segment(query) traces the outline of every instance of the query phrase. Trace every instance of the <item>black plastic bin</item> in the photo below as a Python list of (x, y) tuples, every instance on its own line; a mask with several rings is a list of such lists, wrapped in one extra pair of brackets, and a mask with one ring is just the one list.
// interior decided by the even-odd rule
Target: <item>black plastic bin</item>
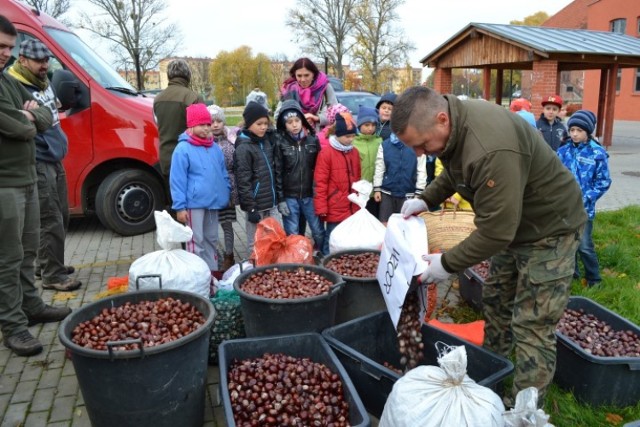
[[(338, 298), (338, 302), (335, 323), (339, 324), (375, 312), (386, 309), (386, 304), (378, 282), (376, 277), (365, 278), (342, 275), (345, 284), (343, 289)], [(380, 255), (380, 251), (367, 249), (354, 249), (336, 252), (327, 256), (322, 259), (322, 266), (327, 267), (327, 264), (333, 259), (345, 255), (357, 255), (367, 253), (372, 253)]]
[(477, 311), (482, 311), (482, 297), (484, 281), (472, 268), (468, 268), (458, 275), (459, 279), (460, 287), (459, 289), (461, 298), (470, 306)]
[(349, 424), (355, 427), (370, 427), (370, 418), (352, 382), (336, 356), (319, 333), (305, 333), (283, 336), (232, 340), (224, 341), (219, 348), (219, 366), (222, 403), (228, 427), (235, 427), (228, 387), (228, 374), (231, 363), (234, 359), (241, 360), (251, 358), (261, 357), (266, 353), (281, 353), (295, 357), (306, 357), (317, 363), (322, 363), (340, 376), (343, 383), (344, 396), (349, 405)]
[[(233, 286), (240, 296), (242, 313), (247, 337), (254, 337), (309, 332), (319, 332), (335, 324), (335, 319), (338, 296), (344, 285), (344, 282), (340, 275), (323, 267), (305, 264), (276, 264), (253, 268), (243, 272), (236, 279)], [(290, 299), (274, 299), (253, 295), (242, 290), (242, 286), (252, 275), (275, 268), (284, 271), (302, 269), (313, 272), (328, 279), (334, 284), (328, 294), (308, 298)]]
[[(383, 365), (384, 361), (396, 367), (400, 367), (400, 354), (398, 350), (397, 336), (388, 312), (378, 312), (325, 330), (322, 334), (334, 350), (348, 373), (369, 413), (379, 418), (394, 384), (402, 376)], [(513, 371), (513, 364), (508, 360), (487, 350), (428, 325), (423, 325), (422, 330), (425, 357), (421, 364), (437, 366), (437, 351), (434, 344), (439, 341), (449, 345), (465, 345), (467, 354), (467, 373), (475, 382), (499, 392), (502, 380)]]
[[(186, 426), (202, 427), (204, 416), (205, 390), (207, 377), (209, 337), (215, 314), (213, 307), (208, 300), (194, 293), (174, 290), (144, 290), (109, 297), (87, 305), (75, 311), (62, 322), (58, 332), (59, 338), (70, 354), (92, 427), (135, 426), (165, 427)], [(193, 304), (205, 317), (206, 323), (191, 334), (168, 343), (139, 350), (115, 351), (102, 351), (87, 349), (72, 342), (71, 333), (77, 325), (98, 315), (102, 309), (121, 306), (128, 302), (154, 301), (169, 297)]]
[[(595, 406), (607, 404), (620, 407), (636, 405), (640, 400), (640, 357), (602, 357), (593, 355), (585, 351), (571, 339), (556, 330), (557, 344), (557, 362), (554, 380), (560, 387), (572, 391), (577, 400)], [(636, 334), (640, 335), (640, 327), (610, 310), (587, 298), (575, 296), (570, 297), (567, 308), (574, 310), (583, 309), (585, 313), (592, 314), (602, 321), (606, 322), (615, 330), (631, 330)]]

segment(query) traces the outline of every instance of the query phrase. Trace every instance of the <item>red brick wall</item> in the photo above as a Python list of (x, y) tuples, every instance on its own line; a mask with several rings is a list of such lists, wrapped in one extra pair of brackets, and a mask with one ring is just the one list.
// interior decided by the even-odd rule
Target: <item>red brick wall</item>
[(554, 94), (558, 94), (559, 82), (559, 78), (558, 65), (557, 61), (545, 60), (533, 62), (533, 69), (531, 73), (531, 95), (532, 113), (537, 117), (542, 113), (542, 99)]
[[(638, 38), (638, 20), (640, 16), (640, 1), (618, 0), (602, 0), (591, 4), (588, 8), (588, 26), (589, 30), (610, 31), (610, 20), (626, 18), (626, 34)], [(640, 120), (640, 92), (634, 92), (636, 68), (623, 68), (622, 72), (620, 90), (616, 96), (614, 117), (618, 120)], [(599, 90), (605, 90), (605, 88), (599, 88), (600, 71), (596, 70), (585, 71), (584, 95), (583, 100), (583, 108), (596, 112)]]
[(438, 92), (442, 94), (447, 94), (452, 92), (452, 74), (451, 69), (446, 69), (436, 68), (434, 71), (434, 89)]

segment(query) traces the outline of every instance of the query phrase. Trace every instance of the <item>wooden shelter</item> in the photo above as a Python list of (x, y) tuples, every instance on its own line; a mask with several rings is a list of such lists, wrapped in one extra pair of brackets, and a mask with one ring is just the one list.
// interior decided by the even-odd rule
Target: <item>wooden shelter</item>
[(598, 31), (494, 24), (470, 23), (439, 47), (420, 60), (423, 65), (435, 69), (434, 89), (441, 93), (452, 93), (452, 68), (475, 68), (483, 70), (483, 97), (490, 100), (491, 70), (497, 69), (496, 94), (496, 103), (502, 104), (503, 70), (532, 70), (532, 101), (534, 115), (540, 114), (542, 97), (559, 91), (560, 71), (596, 69), (601, 71), (598, 105), (596, 114), (598, 118), (596, 133), (605, 147), (611, 146), (616, 92), (616, 80), (619, 68), (640, 67), (640, 39), (618, 33)]

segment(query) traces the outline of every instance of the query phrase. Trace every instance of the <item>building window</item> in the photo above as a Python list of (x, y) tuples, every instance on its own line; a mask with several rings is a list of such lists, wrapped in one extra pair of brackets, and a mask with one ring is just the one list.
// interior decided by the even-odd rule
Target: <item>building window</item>
[(618, 68), (616, 82), (616, 92), (619, 92), (620, 90), (621, 83), (622, 69), (620, 68)]
[(640, 68), (636, 68), (635, 79), (634, 91), (636, 92), (640, 92)]
[(638, 17), (637, 20), (637, 36), (640, 37), (640, 17)]
[(626, 19), (622, 18), (621, 19), (617, 19), (610, 21), (611, 25), (610, 27), (610, 31), (616, 33), (625, 34), (626, 30)]

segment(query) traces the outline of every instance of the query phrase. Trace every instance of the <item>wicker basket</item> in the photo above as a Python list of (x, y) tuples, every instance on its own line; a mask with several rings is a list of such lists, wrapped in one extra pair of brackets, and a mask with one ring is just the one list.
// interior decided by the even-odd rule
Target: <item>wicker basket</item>
[(445, 209), (435, 212), (424, 212), (418, 215), (425, 220), (427, 230), (429, 251), (430, 253), (445, 252), (455, 246), (468, 237), (470, 233), (476, 229), (474, 222), (475, 214), (469, 211), (458, 211)]

